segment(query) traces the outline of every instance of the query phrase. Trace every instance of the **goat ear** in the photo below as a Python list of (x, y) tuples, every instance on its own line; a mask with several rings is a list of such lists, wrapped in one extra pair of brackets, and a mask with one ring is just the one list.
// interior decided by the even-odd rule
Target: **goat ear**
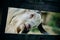
[(41, 22), (39, 26), (38, 27), (38, 28), (41, 33), (45, 33), (46, 32), (43, 28), (42, 23)]

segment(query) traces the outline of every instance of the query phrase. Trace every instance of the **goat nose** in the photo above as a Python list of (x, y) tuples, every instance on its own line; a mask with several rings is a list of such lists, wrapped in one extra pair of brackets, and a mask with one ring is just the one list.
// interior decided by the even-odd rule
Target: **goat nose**
[(26, 29), (28, 30), (32, 27), (30, 26), (32, 25), (28, 24), (24, 26), (26, 27)]
[(32, 25), (28, 24), (28, 28), (31, 28), (31, 26)]

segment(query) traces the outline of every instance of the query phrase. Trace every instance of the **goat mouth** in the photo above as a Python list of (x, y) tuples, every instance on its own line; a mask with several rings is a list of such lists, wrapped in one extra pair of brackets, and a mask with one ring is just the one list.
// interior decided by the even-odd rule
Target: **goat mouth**
[(27, 24), (24, 24), (24, 31), (23, 29), (22, 33), (28, 33), (31, 27), (31, 25), (29, 24), (25, 25)]
[[(24, 30), (22, 31), (29, 31), (31, 27), (31, 25), (29, 24), (24, 24)], [(17, 32), (18, 34), (21, 30), (18, 26), (17, 28)]]

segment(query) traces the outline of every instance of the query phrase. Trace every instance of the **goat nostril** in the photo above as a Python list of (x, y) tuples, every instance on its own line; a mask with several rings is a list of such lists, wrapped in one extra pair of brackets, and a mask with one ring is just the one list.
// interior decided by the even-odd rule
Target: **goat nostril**
[(17, 28), (17, 32), (18, 34), (21, 30), (18, 26)]
[(29, 25), (28, 25), (30, 29), (31, 27), (30, 23)]
[(29, 30), (31, 27), (30, 23), (29, 25), (28, 23), (26, 26), (25, 24), (25, 29)]
[(31, 18), (35, 15), (33, 14), (31, 14), (30, 17)]

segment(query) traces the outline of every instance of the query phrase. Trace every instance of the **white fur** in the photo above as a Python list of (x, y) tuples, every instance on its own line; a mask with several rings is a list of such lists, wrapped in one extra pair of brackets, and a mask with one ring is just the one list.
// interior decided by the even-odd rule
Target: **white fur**
[[(22, 32), (24, 28), (24, 24), (27, 24), (25, 25), (30, 24), (32, 29), (34, 26), (38, 26), (41, 22), (41, 14), (38, 14), (36, 9), (35, 11), (33, 10), (23, 9), (13, 8), (9, 8), (7, 19), (6, 27), (5, 32), (6, 33), (17, 33), (17, 27), (18, 27), (22, 30), (18, 33), (21, 33)], [(34, 14), (33, 18), (30, 18), (31, 13), (32, 14)], [(11, 17), (16, 16), (13, 18)], [(11, 12), (11, 10), (12, 10), (12, 11)]]

